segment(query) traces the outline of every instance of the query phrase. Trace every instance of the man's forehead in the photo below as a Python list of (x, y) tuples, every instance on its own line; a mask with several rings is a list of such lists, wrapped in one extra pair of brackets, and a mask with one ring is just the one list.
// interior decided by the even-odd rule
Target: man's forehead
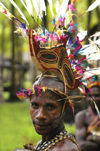
[(34, 84), (34, 87), (36, 85), (45, 86), (49, 88), (53, 88), (58, 90), (62, 92), (64, 92), (64, 83), (61, 81), (55, 78), (42, 77), (40, 81), (37, 80)]
[(38, 102), (36, 101), (40, 102), (39, 101), (42, 103), (43, 102), (52, 102), (50, 101), (56, 102), (57, 99), (59, 99), (59, 97), (57, 97), (57, 95), (49, 91), (45, 91), (47, 92), (41, 92), (38, 96), (36, 95), (32, 95), (31, 97), (31, 101), (36, 102), (34, 101)]

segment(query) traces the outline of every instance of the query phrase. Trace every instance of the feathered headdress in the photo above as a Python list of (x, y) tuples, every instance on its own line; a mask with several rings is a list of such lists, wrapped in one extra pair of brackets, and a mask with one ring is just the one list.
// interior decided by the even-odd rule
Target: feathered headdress
[[(51, 73), (57, 72), (57, 76), (62, 75), (65, 84), (66, 90), (69, 89), (73, 90), (83, 84), (87, 85), (86, 84), (86, 80), (87, 80), (91, 77), (96, 74), (94, 68), (94, 71), (89, 68), (87, 68), (87, 64), (86, 63), (89, 58), (88, 59), (83, 56), (87, 54), (87, 49), (92, 45), (90, 44), (84, 47), (82, 47), (81, 42), (78, 36), (77, 35), (77, 21), (76, 17), (75, 0), (71, 0), (71, 3), (69, 3), (69, 0), (62, 0), (64, 1), (56, 0), (58, 1), (52, 0), (20, 0), (20, 2), (24, 8), (25, 8), (28, 13), (28, 14), (27, 18), (18, 6), (13, 0), (9, 0), (13, 6), (17, 9), (20, 14), (22, 19), (20, 19), (20, 20), (10, 13), (3, 3), (0, 2), (0, 11), (4, 14), (9, 18), (14, 21), (17, 26), (17, 33), (20, 33), (27, 36), (29, 41), (30, 53), (33, 61), (37, 68), (42, 71), (42, 75), (43, 74), (48, 71)], [(35, 91), (33, 90), (30, 91), (29, 89), (24, 93), (21, 89), (21, 95), (18, 96), (21, 96), (28, 97)], [(24, 94), (26, 95), (22, 95), (22, 91)], [(44, 87), (43, 90), (45, 89)]]
[[(72, 89), (76, 88), (79, 84), (80, 83), (79, 81), (84, 71), (79, 64), (83, 59), (78, 60), (78, 62), (74, 60), (79, 50), (81, 46), (79, 39), (76, 35), (77, 33), (77, 24), (78, 23), (74, 22), (73, 16), (75, 16), (75, 9), (74, 7), (75, 5), (73, 0), (70, 5), (68, 5), (69, 1), (70, 0), (63, 0), (61, 4), (57, 0), (56, 3), (52, 3), (54, 2), (49, 0), (47, 1), (47, 9), (46, 9), (45, 1), (43, 0), (38, 0), (30, 1), (32, 0), (27, 1), (21, 0), (20, 1), (26, 9), (31, 16), (33, 20), (33, 29), (29, 29), (30, 25), (31, 26), (26, 18), (15, 2), (13, 0), (9, 0), (19, 12), (20, 13), (22, 18), (24, 19), (25, 23), (20, 22), (17, 18), (10, 13), (2, 3), (0, 3), (0, 11), (5, 14), (5, 15), (11, 19), (13, 19), (18, 26), (17, 32), (23, 32), (27, 34), (29, 41), (30, 53), (33, 61), (37, 68), (41, 70), (43, 74), (44, 73), (49, 70), (50, 71), (59, 71), (62, 75), (64, 79), (65, 84), (68, 89)], [(51, 18), (51, 22), (48, 18), (48, 10), (49, 10), (51, 14), (49, 18)], [(37, 16), (38, 21), (37, 23), (34, 15), (34, 12), (38, 15)], [(48, 19), (50, 23), (47, 23), (47, 27), (46, 29), (45, 20)], [(32, 5), (35, 9), (33, 13), (33, 10)], [(38, 27), (37, 29), (36, 27), (36, 23)]]

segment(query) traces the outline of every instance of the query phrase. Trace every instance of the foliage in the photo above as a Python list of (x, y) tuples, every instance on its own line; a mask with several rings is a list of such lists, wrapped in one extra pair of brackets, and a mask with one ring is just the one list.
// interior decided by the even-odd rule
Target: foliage
[[(87, 14), (86, 10), (87, 10), (89, 6), (88, 7), (89, 0), (83, 0), (85, 1), (81, 0), (78, 0), (80, 1), (76, 1), (76, 5), (77, 13), (78, 17), (77, 18), (79, 26), (79, 28), (86, 30), (87, 30), (88, 22), (88, 21), (89, 15), (88, 17), (89, 13), (89, 11)], [(91, 28), (97, 24), (98, 24), (98, 19), (96, 9), (94, 9), (91, 13), (91, 19), (90, 28)], [(93, 1), (90, 2), (93, 3)], [(99, 7), (100, 9), (100, 6)]]
[(0, 104), (0, 124), (0, 150), (3, 151), (10, 151), (16, 148), (23, 148), (23, 144), (30, 143), (36, 144), (36, 142), (41, 138), (35, 132), (32, 125), (29, 113), (29, 103), (21, 103), (17, 102), (19, 103), (8, 103)]
[[(0, 104), (0, 151), (11, 151), (16, 148), (23, 148), (23, 144), (32, 143), (35, 145), (41, 137), (37, 134), (36, 133), (32, 125), (29, 113), (29, 103), (27, 102), (18, 102), (16, 103), (4, 103)], [(75, 125), (68, 126), (70, 125), (67, 124), (65, 125), (68, 132), (76, 133), (75, 132)]]
[(73, 134), (74, 136), (75, 134), (76, 128), (75, 124), (72, 124), (68, 125), (70, 124), (65, 124), (65, 127), (68, 132)]

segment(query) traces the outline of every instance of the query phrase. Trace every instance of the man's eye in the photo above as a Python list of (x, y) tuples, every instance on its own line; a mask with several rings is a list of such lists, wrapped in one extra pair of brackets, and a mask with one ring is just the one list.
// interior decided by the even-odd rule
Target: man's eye
[(54, 110), (55, 108), (55, 106), (51, 104), (48, 104), (46, 107), (47, 110)]
[(36, 103), (31, 103), (31, 107), (35, 109), (38, 109), (39, 105)]

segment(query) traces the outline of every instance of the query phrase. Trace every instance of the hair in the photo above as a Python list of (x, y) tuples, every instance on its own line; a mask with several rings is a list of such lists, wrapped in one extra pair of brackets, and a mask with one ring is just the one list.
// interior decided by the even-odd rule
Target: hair
[[(44, 86), (51, 88), (53, 88), (57, 89), (57, 90), (62, 92), (65, 93), (65, 84), (64, 83), (59, 77), (50, 75), (45, 75), (38, 77), (34, 83), (33, 85), (37, 85)], [(60, 84), (60, 86), (58, 85), (60, 87), (56, 87), (56, 85), (54, 85), (54, 82), (56, 82), (56, 84)]]

